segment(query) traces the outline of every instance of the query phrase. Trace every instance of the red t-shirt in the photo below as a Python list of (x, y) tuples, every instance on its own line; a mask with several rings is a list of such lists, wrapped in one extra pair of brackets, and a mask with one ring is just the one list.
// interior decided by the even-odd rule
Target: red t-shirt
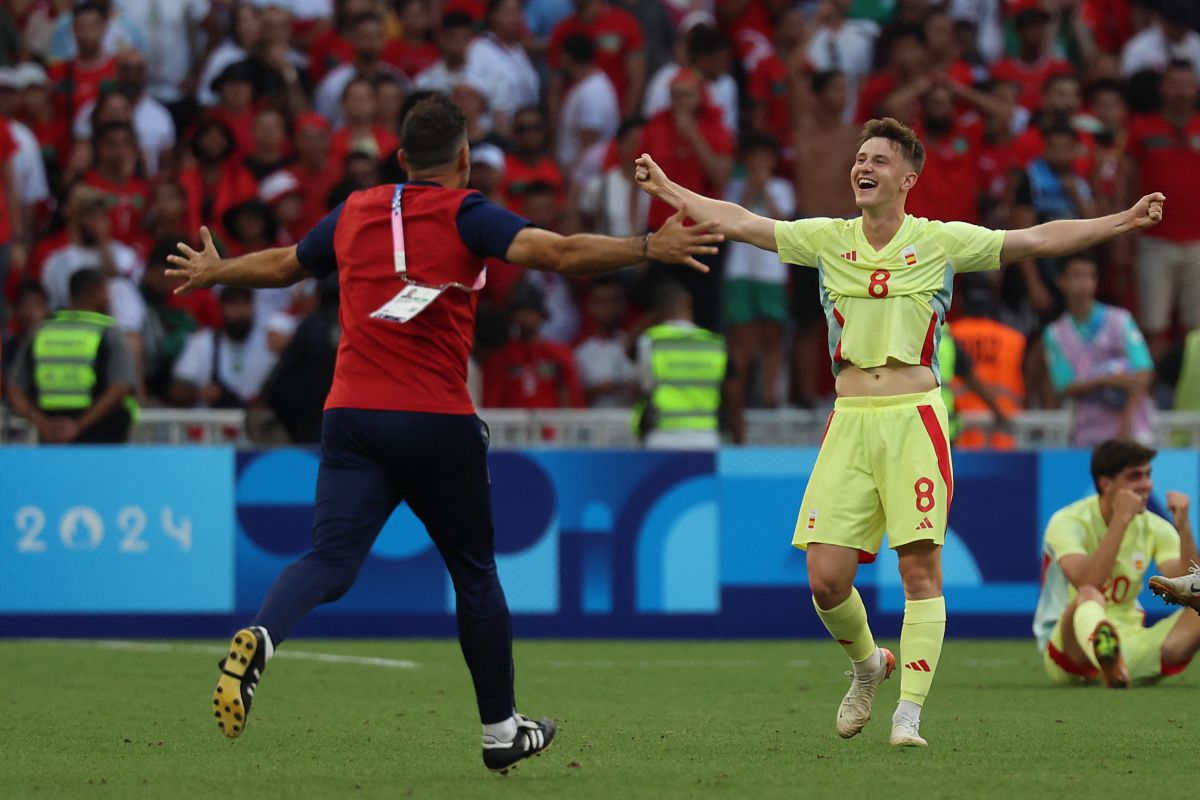
[[(395, 186), (388, 184), (355, 193), (316, 226), (297, 246), (298, 261), (318, 279), (337, 271), (340, 290), (339, 320), (342, 329), (333, 383), (325, 408), (351, 408), (469, 415), (475, 411), (466, 386), (468, 357), (473, 343), (477, 293), (450, 288), (406, 323), (399, 323), (370, 317), (406, 287), (403, 279), (395, 272), (391, 212)], [(487, 258), (504, 258), (513, 239), (529, 222), (486, 200), (480, 193), (420, 182), (406, 184), (402, 201), (408, 275), (423, 286), (453, 282), (473, 286)]]
[[(1026, 167), (1035, 159), (1044, 155), (1045, 147), (1044, 137), (1040, 128), (1035, 125), (1028, 128), (1015, 139), (1012, 146), (1015, 154), (1022, 167)], [(1095, 143), (1093, 135), (1086, 131), (1079, 131), (1077, 155), (1073, 162), (1074, 172), (1086, 178), (1091, 172), (1094, 159)]]
[(1147, 235), (1180, 243), (1200, 242), (1200, 232), (1195, 223), (1200, 216), (1200, 201), (1193, 189), (1194, 178), (1200, 174), (1200, 114), (1193, 114), (1185, 126), (1177, 128), (1160, 113), (1136, 117), (1130, 122), (1126, 151), (1137, 167), (1140, 196), (1159, 191), (1167, 196), (1172, 204), (1164, 215), (1161, 223), (1147, 231)]
[(521, 408), (546, 409), (566, 407), (577, 408), (585, 407), (586, 403), (573, 354), (565, 345), (545, 340), (525, 341), (516, 340), (508, 342), (484, 363), (483, 388), (485, 406), (492, 408)]
[(751, 0), (742, 4), (741, 10), (734, 19), (730, 19), (726, 7), (738, 4), (740, 0), (716, 0), (717, 17), (721, 22), (720, 27), (733, 44), (737, 57), (744, 60), (752, 48), (755, 41), (771, 42), (774, 38), (774, 31), (766, 4), (761, 0)]
[(644, 36), (636, 17), (625, 10), (608, 5), (603, 5), (591, 23), (585, 24), (575, 16), (566, 17), (552, 31), (547, 51), (548, 63), (554, 69), (561, 67), (562, 45), (566, 37), (576, 33), (583, 33), (591, 36), (595, 44), (595, 63), (607, 74), (616, 91), (622, 109), (629, 86), (629, 76), (626, 66), (627, 59), (633, 54), (642, 50), (644, 46)]
[(120, 242), (136, 247), (142, 235), (141, 222), (149, 202), (149, 188), (145, 181), (135, 176), (129, 178), (122, 184), (114, 183), (94, 169), (84, 174), (83, 182), (97, 189), (106, 196), (110, 212), (111, 235)]
[(1059, 59), (1047, 58), (1035, 65), (1029, 65), (1015, 57), (1007, 57), (993, 64), (991, 68), (992, 79), (1016, 83), (1020, 88), (1019, 103), (1027, 109), (1036, 110), (1041, 106), (1042, 89), (1046, 80), (1055, 75), (1073, 75), (1075, 71), (1069, 62)]
[(228, 113), (219, 107), (212, 110), (208, 116), (226, 125), (233, 135), (235, 143), (235, 152), (234, 157), (239, 160), (250, 155), (254, 152), (253, 125), (256, 111), (252, 108), (241, 114), (235, 116)]
[(1001, 144), (984, 142), (979, 151), (977, 162), (979, 167), (981, 183), (984, 194), (992, 199), (999, 200), (1006, 197), (1012, 181), (1014, 172), (1023, 169), (1023, 165), (1018, 158), (1012, 143)]
[(60, 62), (51, 66), (47, 73), (50, 80), (57, 84), (55, 95), (59, 109), (71, 120), (78, 110), (90, 101), (98, 98), (103, 84), (114, 81), (116, 77), (115, 59), (109, 57), (93, 68), (84, 68), (75, 60)]
[(318, 84), (331, 70), (342, 64), (354, 62), (355, 52), (350, 42), (334, 29), (327, 29), (314, 38), (309, 50), (310, 63), (309, 68), (309, 74), (314, 86)]
[[(375, 155), (378, 160), (382, 161), (399, 149), (400, 143), (397, 136), (381, 126), (372, 124), (372, 134), (376, 151)], [(335, 133), (332, 138), (329, 158), (332, 164), (336, 165), (340, 168), (346, 157), (351, 151), (351, 131), (347, 128), (342, 128)]]
[(297, 165), (290, 170), (300, 183), (303, 200), (303, 209), (300, 220), (301, 229), (306, 230), (316, 225), (330, 210), (327, 201), (334, 186), (342, 179), (342, 168), (340, 163), (336, 163), (329, 159), (326, 168), (322, 172), (312, 173)]
[(449, 0), (444, 5), (442, 11), (443, 15), (453, 12), (461, 12), (467, 14), (475, 23), (482, 23), (486, 17), (487, 7), (488, 3), (484, 0)]
[(221, 167), (217, 180), (213, 186), (205, 186), (199, 167), (195, 166), (184, 170), (178, 176), (178, 183), (185, 189), (188, 205), (187, 230), (195, 231), (202, 225), (214, 226), (228, 208), (244, 201), (258, 197), (258, 184), (253, 175), (238, 161), (227, 161)]
[(190, 292), (185, 295), (172, 294), (168, 296), (166, 303), (168, 307), (188, 312), (201, 327), (212, 328), (219, 328), (223, 322), (221, 314), (219, 301), (215, 293), (210, 289), (201, 289)]
[(439, 58), (439, 53), (435, 45), (427, 42), (416, 44), (400, 39), (388, 41), (381, 55), (382, 60), (398, 69), (411, 79), (421, 72), (435, 63)]
[(546, 183), (554, 187), (557, 196), (562, 203), (564, 196), (565, 181), (560, 169), (551, 157), (545, 156), (531, 163), (518, 158), (515, 154), (509, 153), (506, 157), (504, 174), (500, 184), (500, 190), (507, 207), (518, 213), (523, 213), (522, 199), (521, 195), (525, 188), (534, 183)]
[[(9, 129), (7, 117), (0, 116), (0, 165), (10, 163), (17, 151), (17, 145)], [(9, 200), (6, 195), (4, 183), (0, 180), (0, 244), (8, 244), (13, 234), (10, 216)]]
[(909, 194), (906, 209), (915, 216), (945, 221), (979, 222), (979, 198), (983, 187), (977, 161), (982, 141), (982, 127), (979, 122), (967, 123), (956, 121), (947, 136), (935, 139), (921, 129), (917, 131), (926, 148), (926, 162), (917, 182)]
[[(683, 187), (707, 196), (721, 196), (725, 187), (713, 185), (706, 175), (693, 147), (680, 135), (674, 123), (672, 110), (668, 109), (653, 116), (644, 129), (643, 138), (643, 149), (650, 154), (672, 180)], [(735, 151), (733, 138), (722, 121), (719, 109), (710, 106), (701, 113), (698, 125), (701, 134), (716, 154), (730, 156)], [(675, 211), (664, 202), (654, 199), (651, 204), (649, 214), (649, 227), (656, 231)]]
[(789, 84), (787, 67), (777, 55), (773, 53), (758, 62), (748, 79), (748, 93), (754, 103), (766, 105), (766, 121), (768, 132), (775, 137), (784, 149), (790, 149), (793, 128), (791, 118)]

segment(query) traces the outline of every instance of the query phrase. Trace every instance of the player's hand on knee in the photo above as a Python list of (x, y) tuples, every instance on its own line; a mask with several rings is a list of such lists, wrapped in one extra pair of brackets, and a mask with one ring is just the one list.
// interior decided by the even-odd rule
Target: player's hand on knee
[(684, 264), (702, 272), (708, 272), (709, 268), (698, 260), (696, 256), (717, 254), (718, 249), (715, 245), (725, 240), (723, 235), (712, 232), (719, 223), (711, 221), (690, 226), (683, 224), (687, 214), (687, 206), (682, 206), (674, 215), (667, 220), (659, 230), (650, 236), (647, 248), (648, 257), (652, 260), (664, 263), (673, 263)]

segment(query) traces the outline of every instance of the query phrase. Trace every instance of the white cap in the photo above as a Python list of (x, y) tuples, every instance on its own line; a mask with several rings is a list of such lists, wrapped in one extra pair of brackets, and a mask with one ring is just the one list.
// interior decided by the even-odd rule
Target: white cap
[(501, 172), (505, 170), (505, 154), (497, 145), (485, 143), (471, 149), (471, 164), (482, 164), (493, 168)]
[(14, 68), (4, 67), (0, 67), (0, 88), (15, 89), (20, 89), (24, 88), (21, 84), (19, 77)]
[(286, 170), (280, 170), (269, 175), (261, 182), (259, 194), (261, 200), (269, 205), (273, 204), (289, 194), (301, 193), (301, 186), (294, 174)]
[(20, 88), (26, 88), (37, 85), (49, 87), (52, 83), (43, 67), (36, 63), (32, 62), (26, 62), (16, 66), (12, 69)]

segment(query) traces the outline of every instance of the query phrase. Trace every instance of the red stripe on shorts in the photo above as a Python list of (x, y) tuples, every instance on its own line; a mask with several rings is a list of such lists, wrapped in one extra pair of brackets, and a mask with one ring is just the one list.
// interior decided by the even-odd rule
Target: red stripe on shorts
[(829, 416), (821, 438), (819, 446), (823, 446), (825, 440), (828, 434), (836, 410), (832, 410)]
[(922, 351), (920, 364), (923, 366), (932, 366), (932, 361), (934, 350), (934, 346), (935, 332), (937, 328), (938, 315), (935, 310), (932, 314)]
[(920, 405), (917, 409), (933, 445), (937, 458), (939, 471), (947, 488), (947, 520), (953, 496), (953, 481), (949, 450), (946, 437), (940, 426), (936, 413), (931, 405)]
[(1059, 667), (1070, 674), (1075, 675), (1090, 680), (1094, 680), (1100, 676), (1099, 670), (1091, 667), (1085, 668), (1076, 664), (1063, 652), (1057, 649), (1052, 642), (1048, 642), (1047, 647), (1048, 654), (1053, 662)]
[(1166, 663), (1165, 658), (1160, 661), (1160, 674), (1164, 677), (1168, 677), (1179, 674), (1185, 670), (1192, 660), (1190, 656), (1187, 660), (1176, 663)]

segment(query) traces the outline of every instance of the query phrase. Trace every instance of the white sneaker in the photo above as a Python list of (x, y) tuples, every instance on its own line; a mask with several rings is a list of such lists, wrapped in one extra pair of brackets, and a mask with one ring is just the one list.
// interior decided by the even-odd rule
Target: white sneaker
[(846, 673), (851, 679), (850, 687), (839, 707), (837, 715), (837, 733), (843, 738), (850, 738), (858, 734), (870, 719), (876, 688), (891, 675), (895, 667), (895, 656), (886, 648), (877, 648), (880, 654), (879, 665), (874, 673), (861, 677), (852, 671)]
[(920, 722), (919, 718), (899, 714), (893, 717), (890, 744), (894, 746), (927, 747), (928, 743), (924, 738), (920, 736), (919, 729)]
[(1181, 605), (1200, 611), (1200, 566), (1193, 563), (1189, 570), (1189, 574), (1174, 578), (1168, 578), (1161, 576), (1152, 576), (1149, 582), (1151, 591), (1169, 604)]

